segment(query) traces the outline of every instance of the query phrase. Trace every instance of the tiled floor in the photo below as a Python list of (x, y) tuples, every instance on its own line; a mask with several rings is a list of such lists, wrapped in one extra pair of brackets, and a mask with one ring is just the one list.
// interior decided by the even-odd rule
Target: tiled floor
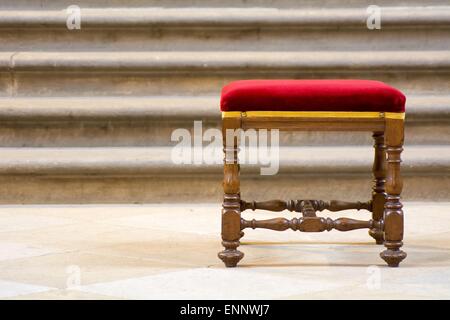
[[(225, 269), (216, 255), (220, 249), (220, 209), (218, 205), (205, 204), (153, 205), (41, 206), (0, 206), (0, 299), (234, 299), (321, 299), (355, 299), (374, 298), (403, 299), (429, 298), (450, 299), (450, 203), (405, 203), (406, 224), (404, 249), (409, 255), (398, 269), (387, 268), (378, 255), (383, 248), (374, 244), (364, 230), (341, 233), (337, 231), (314, 234), (260, 230), (247, 230), (240, 249), (246, 254), (238, 269)], [(282, 215), (293, 218), (293, 213), (248, 212), (244, 216), (257, 216), (262, 219)], [(369, 218), (369, 214), (348, 211), (340, 215), (364, 219)]]

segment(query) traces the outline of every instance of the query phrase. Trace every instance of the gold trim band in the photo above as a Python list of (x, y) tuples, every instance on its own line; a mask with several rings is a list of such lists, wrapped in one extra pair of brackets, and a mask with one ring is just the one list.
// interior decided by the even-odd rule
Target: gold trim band
[(405, 113), (381, 112), (339, 112), (317, 111), (248, 111), (244, 112), (234, 111), (229, 112), (222, 112), (222, 118), (237, 117), (279, 117), (277, 118), (284, 117), (293, 118), (297, 117), (302, 118), (378, 118), (401, 119), (401, 120), (405, 119)]

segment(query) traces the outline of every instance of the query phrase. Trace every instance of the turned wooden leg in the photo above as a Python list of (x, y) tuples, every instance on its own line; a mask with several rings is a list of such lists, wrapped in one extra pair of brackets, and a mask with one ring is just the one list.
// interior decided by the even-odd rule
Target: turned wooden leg
[(384, 244), (386, 248), (380, 255), (390, 267), (397, 267), (402, 260), (406, 258), (406, 253), (399, 249), (402, 245), (404, 224), (402, 206), (400, 199), (400, 195), (402, 190), (402, 181), (400, 173), (401, 153), (403, 149), (404, 125), (403, 120), (397, 119), (386, 119), (385, 137), (387, 157), (386, 186), (386, 200), (383, 219), (384, 223)]
[[(218, 254), (219, 258), (225, 263), (226, 267), (235, 267), (239, 261), (243, 258), (244, 254), (236, 249), (240, 244), (239, 240), (243, 235), (241, 228), (241, 211), (239, 171), (239, 166), (237, 154), (238, 152), (238, 136), (232, 133), (233, 129), (238, 129), (240, 125), (235, 119), (223, 118), (223, 128), (224, 150), (225, 154), (224, 163), (224, 179), (223, 184), (224, 194), (222, 214), (222, 243), (225, 249)], [(225, 129), (232, 129), (231, 131)]]
[[(384, 132), (376, 132), (373, 134), (374, 144), (374, 160), (372, 169), (374, 180), (372, 195), (372, 219), (376, 221), (381, 221), (383, 218), (386, 195), (385, 191), (386, 171), (386, 149), (384, 139)], [(383, 236), (383, 231), (377, 228), (369, 229), (369, 234), (374, 238), (377, 244), (383, 244), (384, 241)]]

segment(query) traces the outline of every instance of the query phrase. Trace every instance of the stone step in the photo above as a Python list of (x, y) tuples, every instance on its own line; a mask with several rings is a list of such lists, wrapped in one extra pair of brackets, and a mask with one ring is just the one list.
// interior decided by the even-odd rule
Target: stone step
[[(172, 160), (172, 148), (165, 147), (161, 148), (1, 148), (0, 173), (2, 177), (0, 203), (71, 203), (187, 201), (215, 201), (220, 198), (221, 174), (220, 153), (216, 157), (204, 156), (212, 164), (174, 164)], [(373, 153), (370, 147), (346, 147), (318, 147), (280, 148), (280, 167), (279, 174), (272, 176), (260, 176), (260, 165), (242, 165), (242, 189), (246, 191), (246, 195), (260, 199), (264, 197), (312, 197), (310, 187), (322, 197), (361, 199), (370, 194), (370, 170)], [(402, 173), (405, 179), (405, 198), (412, 200), (423, 199), (450, 200), (450, 146), (406, 146), (403, 156)]]
[[(373, 4), (373, 0), (348, 0), (344, 1), (340, 0), (188, 0), (190, 1), (182, 0), (79, 0), (75, 2), (82, 8), (105, 8), (116, 7), (121, 8), (130, 7), (135, 8), (156, 7), (175, 8), (192, 7), (196, 8), (213, 7), (240, 7), (238, 8), (259, 7), (290, 8), (302, 8), (317, 7), (321, 8), (328, 7), (352, 7), (367, 6)], [(0, 8), (10, 8), (15, 9), (20, 8), (47, 9), (45, 8), (60, 9), (75, 4), (70, 0), (49, 1), (47, 0), (3, 0), (0, 5)], [(423, 0), (402, 0), (394, 2), (397, 5), (413, 5), (420, 6), (424, 4)], [(427, 6), (445, 5), (448, 4), (448, 0), (427, 0)], [(393, 0), (377, 0), (377, 4), (381, 6), (392, 6)]]
[(241, 52), (182, 52), (178, 51), (168, 52), (39, 52), (0, 52), (0, 72), (16, 73), (27, 72), (103, 72), (114, 73), (118, 72), (166, 74), (171, 73), (206, 73), (233, 74), (270, 72), (276, 74), (310, 72), (337, 72), (345, 74), (364, 71), (380, 73), (387, 72), (450, 72), (450, 50), (438, 50), (436, 51), (364, 51), (353, 52), (349, 51), (317, 52), (304, 51), (298, 52), (259, 52), (253, 51)]
[[(211, 174), (222, 175), (222, 163), (223, 157), (220, 146), (214, 155), (204, 153), (205, 162), (196, 164), (175, 164), (172, 159), (173, 147), (138, 147), (104, 148), (97, 148), (1, 148), (0, 175), (36, 175), (59, 176), (87, 175), (112, 176), (154, 176)], [(370, 173), (373, 156), (371, 146), (343, 146), (337, 147), (325, 146), (320, 147), (288, 147), (280, 148), (280, 174), (297, 175), (347, 174), (366, 175)], [(403, 175), (417, 175), (426, 174), (450, 175), (450, 146), (406, 146), (402, 156), (403, 160), (402, 169)], [(247, 164), (241, 160), (243, 172), (253, 175), (259, 175), (260, 164)]]
[(381, 30), (368, 30), (364, 24), (358, 28), (339, 27), (326, 29), (320, 28), (274, 28), (264, 29), (255, 27), (214, 29), (210, 28), (185, 28), (181, 29), (171, 28), (158, 29), (154, 28), (126, 29), (84, 29), (73, 31), (62, 29), (1, 29), (0, 40), (2, 51), (47, 51), (51, 52), (78, 51), (155, 51), (159, 52), (176, 51), (229, 51), (366, 51), (387, 51), (448, 50), (450, 28), (443, 26), (424, 27), (417, 29), (414, 25), (402, 27), (387, 27), (383, 25)]
[[(220, 109), (220, 96), (164, 96), (130, 97), (114, 96), (112, 97), (8, 97), (0, 98), (0, 121), (9, 121), (39, 122), (66, 121), (134, 121), (187, 120), (191, 121), (196, 119), (219, 121), (221, 116)], [(450, 95), (412, 95), (407, 97), (406, 107), (408, 116), (406, 120), (411, 122), (450, 121)]]
[[(74, 147), (127, 146), (167, 146), (177, 144), (171, 140), (171, 133), (178, 128), (184, 128), (192, 131), (195, 121), (202, 121), (203, 131), (209, 128), (220, 128), (221, 118), (219, 108), (219, 96), (154, 96), (152, 97), (93, 97), (85, 98), (81, 97), (47, 98), (36, 97), (20, 98), (0, 98), (0, 145), (4, 147), (59, 147), (70, 146)], [(407, 104), (406, 131), (408, 144), (450, 144), (450, 96), (414, 96), (408, 96)], [(280, 133), (280, 143), (285, 146), (329, 144), (362, 145), (372, 145), (372, 140), (369, 133), (359, 133), (297, 132), (299, 133)]]
[(223, 85), (236, 80), (261, 78), (272, 79), (356, 79), (376, 79), (398, 88), (408, 96), (415, 95), (447, 95), (450, 84), (450, 73), (437, 68), (428, 70), (424, 68), (421, 72), (395, 71), (388, 69), (382, 71), (376, 68), (372, 71), (354, 70), (342, 67), (342, 72), (327, 70), (314, 70), (295, 73), (295, 69), (282, 71), (276, 68), (252, 72), (243, 70), (233, 73), (223, 74), (218, 70), (207, 72), (184, 71), (179, 73), (173, 72), (162, 73), (130, 72), (86, 72), (81, 73), (71, 72), (0, 72), (0, 97), (95, 97), (121, 96), (124, 100), (133, 97), (162, 96), (218, 96)]
[[(164, 8), (158, 7), (136, 8), (83, 8), (81, 16), (81, 28), (189, 28), (193, 27), (208, 28), (240, 28), (252, 27), (275, 28), (283, 27), (308, 28), (365, 27), (368, 15), (366, 6), (357, 6), (359, 7), (321, 8), (282, 9), (276, 8), (235, 8), (231, 7), (211, 8)], [(430, 27), (447, 26), (450, 21), (450, 7), (447, 2), (447, 6), (391, 6), (382, 8), (382, 22), (384, 27), (401, 27), (411, 25), (418, 27), (426, 26)], [(67, 29), (66, 23), (68, 14), (65, 10), (3, 10), (0, 19), (0, 28), (58, 28)]]
[(78, 52), (89, 51), (255, 51), (345, 51), (448, 50), (450, 30), (449, 26), (450, 6), (419, 6), (383, 7), (381, 30), (369, 30), (366, 25), (366, 7), (359, 6), (355, 8), (314, 8), (288, 9), (266, 8), (199, 8), (193, 9), (169, 8), (107, 8), (83, 9), (81, 30), (67, 30), (65, 10), (38, 10), (34, 9), (20, 10), (0, 10), (0, 46), (3, 51), (74, 51)]
[(356, 78), (376, 79), (387, 82), (410, 95), (447, 93), (450, 86), (450, 51), (437, 50), (433, 51), (385, 51), (267, 52), (105, 52), (0, 52), (0, 96), (118, 96), (181, 95), (217, 95), (224, 84), (237, 79), (256, 78)]
[[(183, 120), (209, 119), (219, 122), (221, 115), (219, 107), (220, 103), (220, 98), (216, 96), (171, 96), (123, 97), (119, 96), (107, 97), (93, 97), (14, 97), (0, 98), (0, 121), (46, 122), (71, 121), (151, 121), (158, 122), (162, 120), (174, 121)], [(429, 112), (430, 117), (435, 113)]]

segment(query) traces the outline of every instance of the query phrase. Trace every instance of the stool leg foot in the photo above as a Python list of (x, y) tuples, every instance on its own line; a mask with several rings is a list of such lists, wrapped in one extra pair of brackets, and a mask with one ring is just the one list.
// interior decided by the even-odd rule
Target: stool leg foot
[[(385, 190), (386, 174), (386, 148), (384, 140), (384, 132), (373, 132), (374, 148), (374, 160), (372, 170), (374, 181), (373, 179), (372, 198), (372, 220), (379, 221), (383, 219), (384, 208), (386, 196)], [(384, 236), (382, 230), (374, 228), (369, 230), (369, 235), (376, 240), (376, 244), (381, 245), (384, 243)]]
[(387, 249), (380, 253), (380, 257), (387, 263), (389, 267), (398, 267), (401, 261), (405, 259), (408, 255), (403, 251), (397, 248), (395, 249)]
[(225, 248), (226, 249), (218, 253), (218, 257), (223, 261), (226, 267), (236, 267), (239, 261), (243, 258), (244, 254), (240, 251), (236, 249), (239, 245), (239, 241), (232, 242), (224, 241), (222, 243)]
[(403, 237), (404, 221), (402, 208), (402, 204), (400, 200), (400, 196), (403, 186), (400, 171), (401, 155), (403, 143), (403, 137), (404, 131), (403, 120), (395, 119), (386, 119), (386, 127), (385, 131), (386, 137), (387, 164), (386, 177), (386, 201), (384, 207), (383, 221), (384, 229), (384, 245), (387, 249), (379, 254), (383, 260), (391, 267), (397, 267), (402, 260), (406, 258), (406, 253), (401, 250)]

